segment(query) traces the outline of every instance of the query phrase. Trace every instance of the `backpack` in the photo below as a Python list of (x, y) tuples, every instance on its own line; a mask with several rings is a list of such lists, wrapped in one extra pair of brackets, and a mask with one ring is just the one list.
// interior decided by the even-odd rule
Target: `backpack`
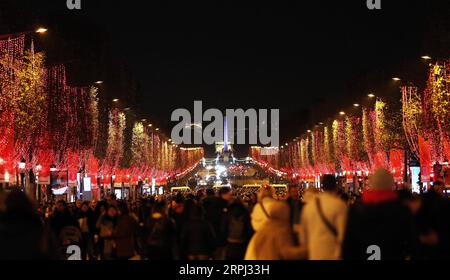
[(228, 232), (228, 237), (226, 237), (230, 240), (243, 242), (244, 240), (244, 230), (245, 226), (244, 215), (242, 215), (238, 217), (231, 216), (229, 222), (228, 227), (229, 225)]

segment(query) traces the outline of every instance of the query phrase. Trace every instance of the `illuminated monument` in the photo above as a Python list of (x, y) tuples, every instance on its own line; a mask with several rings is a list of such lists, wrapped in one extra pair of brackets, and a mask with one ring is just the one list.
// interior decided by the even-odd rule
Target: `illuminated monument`
[(223, 162), (229, 162), (229, 159), (233, 157), (233, 147), (232, 143), (228, 141), (228, 135), (227, 118), (225, 118), (224, 123), (224, 138), (223, 136), (224, 141), (222, 142), (216, 142), (215, 145), (215, 150), (217, 155), (221, 160), (223, 157)]

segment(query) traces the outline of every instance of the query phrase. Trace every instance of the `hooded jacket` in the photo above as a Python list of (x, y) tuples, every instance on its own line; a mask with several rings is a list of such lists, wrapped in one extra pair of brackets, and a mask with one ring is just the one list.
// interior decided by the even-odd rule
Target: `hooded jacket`
[(276, 260), (301, 259), (306, 257), (306, 251), (304, 247), (295, 247), (292, 237), (292, 232), (289, 219), (289, 207), (285, 202), (277, 201), (271, 201), (271, 207), (267, 211), (269, 217), (256, 232), (251, 239), (245, 255), (245, 260)]

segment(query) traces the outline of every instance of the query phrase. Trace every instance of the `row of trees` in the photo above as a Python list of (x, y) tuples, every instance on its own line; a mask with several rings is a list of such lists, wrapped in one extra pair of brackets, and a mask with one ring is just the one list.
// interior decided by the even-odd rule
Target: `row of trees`
[(251, 147), (251, 156), (266, 166), (301, 176), (316, 176), (320, 174), (346, 171), (352, 173), (359, 171), (369, 172), (375, 168), (381, 166), (388, 168), (401, 178), (403, 173), (405, 151), (409, 152), (407, 160), (414, 159), (419, 160), (422, 167), (422, 175), (429, 176), (433, 163), (447, 161), (450, 157), (450, 60), (430, 65), (428, 82), (426, 88), (422, 92), (416, 87), (410, 84), (402, 86), (400, 94), (388, 98), (372, 97), (372, 101), (362, 107), (355, 103), (353, 110), (349, 113), (342, 112), (339, 117), (329, 122), (317, 125), (311, 130), (283, 146), (275, 155), (263, 155), (260, 147)]
[(203, 157), (203, 148), (184, 149), (173, 144), (169, 139), (142, 121), (130, 110), (120, 108), (101, 94), (102, 86), (68, 86), (65, 65), (59, 65), (48, 67), (45, 63), (45, 54), (35, 52), (32, 41), (30, 48), (25, 48), (26, 38), (24, 34), (16, 37), (0, 41), (0, 131), (0, 174), (11, 173), (17, 168), (19, 162), (26, 162), (27, 169), (39, 171), (43, 177), (49, 173), (50, 167), (69, 170), (69, 176), (74, 176), (81, 171), (92, 176), (114, 175), (125, 178), (147, 177), (162, 178), (176, 175), (193, 166)]

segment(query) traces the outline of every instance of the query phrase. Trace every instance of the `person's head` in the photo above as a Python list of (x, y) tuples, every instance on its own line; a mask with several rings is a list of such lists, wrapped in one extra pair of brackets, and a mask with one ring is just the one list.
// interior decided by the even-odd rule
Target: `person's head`
[(419, 195), (411, 193), (412, 192), (407, 189), (401, 189), (397, 191), (396, 191), (398, 198), (401, 203), (409, 208), (413, 214), (416, 214), (419, 210), (421, 206), (421, 198)]
[(303, 195), (303, 202), (307, 203), (311, 201), (319, 194), (319, 190), (318, 189), (313, 187), (308, 187), (310, 188), (307, 188)]
[(152, 215), (157, 213), (158, 214), (165, 215), (166, 213), (166, 205), (164, 201), (160, 201), (162, 202), (157, 202), (153, 205), (152, 210)]
[(63, 200), (60, 200), (56, 202), (56, 207), (55, 209), (60, 212), (61, 212), (65, 211), (67, 207), (67, 203)]
[(243, 203), (243, 202), (238, 199), (234, 199), (230, 204), (229, 209), (229, 214), (230, 212), (231, 216), (236, 217), (240, 216), (246, 213), (246, 209), (244, 204)]
[(287, 203), (281, 201), (277, 201), (272, 204), (272, 205), (268, 210), (269, 220), (274, 221), (281, 222), (287, 225), (289, 224), (290, 211)]
[(4, 205), (5, 213), (10, 214), (16, 215), (17, 214), (32, 215), (36, 213), (36, 208), (34, 202), (24, 193), (20, 191), (12, 191), (11, 193), (7, 194), (4, 201)]
[(434, 182), (433, 187), (434, 192), (438, 193), (439, 194), (443, 195), (445, 186), (443, 181), (438, 180)]
[(293, 199), (298, 199), (299, 197), (299, 188), (297, 184), (289, 184), (288, 187), (288, 193), (289, 197), (291, 197)]
[(125, 215), (129, 214), (129, 208), (127, 203), (122, 201), (118, 205), (118, 209), (120, 213), (120, 214)]
[(202, 216), (203, 212), (201, 207), (195, 204), (193, 205), (192, 205), (190, 210), (189, 213), (189, 218), (192, 219), (200, 219)]
[(214, 190), (211, 188), (207, 188), (206, 191), (206, 195), (209, 196), (214, 196), (215, 194)]
[(116, 198), (115, 194), (110, 194), (107, 198), (108, 205), (109, 204), (117, 205), (116, 204)]
[(92, 200), (91, 204), (92, 208), (94, 208), (95, 209), (97, 205), (97, 200), (93, 199), (95, 200)]
[(117, 216), (118, 214), (118, 210), (116, 206), (112, 205), (110, 205), (107, 209), (106, 213), (108, 217), (111, 217), (112, 218)]
[(335, 176), (330, 174), (327, 174), (323, 175), (321, 182), (322, 189), (327, 192), (335, 192), (339, 189), (338, 188)]
[(260, 201), (265, 198), (269, 197), (270, 198), (274, 198), (275, 191), (274, 188), (269, 185), (265, 185), (260, 188), (260, 189), (257, 196), (258, 201)]
[(230, 201), (233, 199), (233, 196), (230, 188), (226, 187), (222, 187), (224, 188), (220, 188), (219, 193), (219, 197), (220, 197), (225, 200), (229, 202)]
[(77, 199), (75, 203), (76, 208), (81, 208), (82, 202), (81, 200)]
[(89, 203), (90, 202), (84, 201), (81, 205), (81, 207), (80, 208), (83, 213), (84, 213), (88, 212), (90, 208)]
[(379, 168), (374, 171), (376, 172), (370, 176), (369, 177), (369, 188), (372, 190), (392, 190), (394, 186), (395, 181), (393, 175), (387, 170), (383, 168)]

